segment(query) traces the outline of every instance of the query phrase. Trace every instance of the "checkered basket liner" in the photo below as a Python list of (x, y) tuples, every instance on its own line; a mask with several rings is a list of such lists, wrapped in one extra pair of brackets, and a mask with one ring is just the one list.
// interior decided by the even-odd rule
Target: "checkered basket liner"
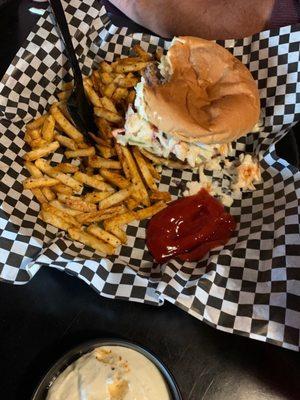
[[(230, 210), (237, 220), (237, 233), (224, 248), (212, 250), (200, 263), (183, 263), (173, 260), (162, 266), (155, 265), (145, 243), (145, 221), (132, 223), (127, 227), (128, 243), (120, 248), (118, 255), (102, 260), (97, 253), (70, 239), (64, 233), (38, 219), (39, 206), (29, 191), (23, 191), (22, 182), (28, 175), (23, 166), (22, 156), (28, 149), (24, 141), (24, 124), (43, 113), (55, 99), (54, 95), (61, 88), (62, 82), (71, 79), (69, 66), (51, 12), (47, 11), (41, 18), (10, 65), (0, 84), (0, 163), (1, 191), (0, 228), (1, 232), (0, 279), (15, 284), (25, 284), (36, 274), (41, 266), (49, 266), (62, 270), (83, 280), (103, 296), (157, 305), (163, 304), (166, 300), (175, 304), (197, 318), (220, 330), (245, 336), (294, 350), (299, 350), (300, 314), (300, 237), (299, 228), (300, 200), (300, 171), (275, 155), (275, 144), (300, 117), (300, 67), (299, 58), (300, 24), (263, 32), (242, 40), (229, 40), (221, 43), (245, 64), (249, 67), (259, 86), (262, 108), (262, 128), (260, 133), (252, 133), (234, 143), (235, 155), (245, 151), (258, 155), (261, 164), (263, 181), (254, 192), (244, 194), (241, 200), (236, 200)], [(127, 56), (135, 43), (140, 43), (145, 50), (153, 52), (158, 46), (166, 50), (170, 43), (151, 35), (131, 32), (126, 28), (119, 28), (111, 24), (104, 8), (92, 0), (70, 0), (63, 2), (82, 72), (87, 75), (103, 59), (112, 61), (116, 55)], [(179, 195), (178, 180), (185, 182), (198, 178), (191, 172), (166, 169), (162, 173), (160, 190), (169, 190), (174, 199)], [(59, 162), (63, 157), (59, 154), (53, 154), (53, 161)], [(226, 179), (218, 172), (214, 172), (215, 178)]]

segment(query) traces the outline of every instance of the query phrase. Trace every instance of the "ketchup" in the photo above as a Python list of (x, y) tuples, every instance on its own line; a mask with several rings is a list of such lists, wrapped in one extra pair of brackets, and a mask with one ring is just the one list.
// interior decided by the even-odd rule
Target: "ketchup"
[(234, 218), (229, 213), (225, 212), (222, 204), (210, 195), (205, 189), (202, 189), (195, 195), (183, 198), (172, 202), (164, 209), (152, 217), (147, 226), (147, 237), (146, 242), (149, 249), (155, 260), (159, 263), (165, 262), (171, 258), (176, 257), (183, 261), (198, 261), (210, 250), (221, 245), (225, 245), (232, 235), (235, 229), (236, 225)]

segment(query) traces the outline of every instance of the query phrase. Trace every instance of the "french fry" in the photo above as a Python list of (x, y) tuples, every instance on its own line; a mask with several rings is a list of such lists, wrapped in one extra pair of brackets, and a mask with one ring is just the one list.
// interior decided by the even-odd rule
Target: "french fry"
[(24, 155), (24, 159), (27, 161), (33, 161), (46, 156), (56, 151), (59, 147), (59, 142), (55, 141), (45, 146), (34, 150), (33, 150), (29, 152)]
[(61, 210), (66, 214), (73, 216), (77, 216), (83, 213), (80, 211), (74, 210), (67, 207), (62, 203), (58, 200), (54, 200), (49, 203), (56, 208), (60, 209)]
[(70, 122), (63, 114), (57, 106), (52, 106), (50, 110), (51, 114), (54, 118), (65, 134), (75, 141), (83, 141), (84, 137), (83, 136)]
[(103, 221), (107, 219), (109, 219), (117, 215), (124, 213), (126, 210), (123, 204), (119, 206), (114, 206), (103, 210), (95, 211), (97, 212), (81, 213), (83, 214), (77, 216), (77, 219), (79, 223), (84, 224), (90, 224), (96, 222)]
[(103, 71), (105, 72), (100, 73), (100, 78), (103, 84), (106, 85), (110, 84), (113, 80), (113, 78), (111, 74), (112, 73), (107, 72)]
[(119, 115), (111, 111), (110, 111), (103, 107), (95, 107), (94, 110), (95, 115), (99, 117), (103, 118), (110, 122), (114, 123), (118, 123), (122, 122), (122, 117)]
[(106, 61), (102, 61), (100, 64), (100, 70), (104, 72), (108, 72), (110, 73), (112, 72), (112, 68), (110, 64), (109, 65)]
[(161, 200), (165, 202), (167, 202), (171, 201), (171, 196), (169, 192), (165, 192), (155, 191), (154, 192), (150, 194), (150, 200), (153, 201), (157, 201)]
[(77, 142), (77, 145), (79, 149), (87, 149), (91, 147), (85, 142)]
[(41, 138), (38, 138), (33, 140), (28, 144), (34, 149), (36, 149), (47, 146), (48, 144), (49, 143), (45, 140)]
[(111, 227), (109, 228), (111, 229), (107, 229), (105, 225), (105, 220), (104, 222), (104, 226), (105, 230), (109, 230), (109, 232), (113, 234), (115, 236), (120, 240), (122, 244), (126, 244), (127, 242), (127, 236), (123, 229), (115, 225)]
[(112, 172), (107, 169), (101, 169), (100, 172), (101, 176), (112, 184), (116, 186), (121, 189), (124, 189), (130, 186), (130, 181), (126, 179), (120, 175), (116, 173)]
[(96, 192), (87, 193), (84, 197), (84, 200), (90, 203), (98, 203), (102, 200), (110, 196), (111, 194), (111, 192), (100, 192), (96, 191)]
[(131, 64), (119, 64), (115, 66), (115, 71), (118, 73), (122, 73), (135, 72), (140, 71), (146, 68), (149, 63), (149, 62), (142, 61), (138, 61)]
[(72, 151), (73, 150), (68, 150), (64, 153), (66, 157), (67, 158), (71, 158), (86, 157), (95, 155), (95, 148), (93, 147), (87, 147), (89, 148), (85, 148)]
[(101, 209), (108, 208), (112, 206), (120, 203), (126, 199), (131, 195), (132, 189), (130, 188), (126, 188), (128, 189), (123, 189), (115, 193), (101, 201), (100, 200), (99, 206), (100, 211)]
[(31, 131), (27, 130), (24, 135), (24, 141), (31, 146), (32, 138), (30, 134), (30, 132)]
[(27, 189), (31, 189), (44, 187), (48, 187), (56, 185), (56, 184), (60, 182), (56, 179), (47, 177), (42, 177), (38, 178), (27, 178), (23, 183), (24, 188)]
[(113, 137), (111, 131), (112, 133), (112, 129), (108, 122), (103, 118), (96, 118), (95, 121), (96, 124), (100, 132), (100, 133), (105, 141), (110, 142), (111, 138)]
[(79, 228), (72, 227), (74, 228), (68, 228), (68, 233), (73, 240), (80, 242), (98, 251), (101, 256), (111, 255), (114, 254), (114, 247), (109, 244), (104, 242), (101, 240), (90, 234), (85, 232)]
[(125, 201), (126, 207), (130, 210), (134, 210), (136, 208), (140, 205), (140, 201), (137, 200), (131, 197), (130, 197), (126, 200)]
[(57, 216), (52, 213), (45, 210), (42, 210), (40, 214), (41, 217), (43, 221), (59, 229), (67, 231), (71, 226), (67, 221)]
[(44, 196), (47, 200), (49, 202), (55, 199), (56, 197), (55, 193), (48, 187), (43, 187), (41, 190)]
[(131, 178), (131, 176), (129, 168), (124, 156), (123, 152), (122, 151), (122, 147), (120, 144), (116, 143), (115, 144), (115, 149), (119, 160), (122, 166), (123, 171), (126, 178), (129, 179)]
[(164, 202), (160, 201), (151, 206), (143, 209), (141, 209), (135, 212), (138, 220), (141, 220), (152, 217), (154, 215), (167, 206), (166, 205)]
[(137, 44), (133, 46), (133, 50), (136, 55), (144, 61), (148, 61), (151, 60), (151, 55), (149, 54), (144, 50), (142, 48), (139, 44)]
[(47, 203), (44, 203), (42, 206), (42, 210), (50, 213), (53, 215), (58, 217), (61, 218), (67, 222), (72, 226), (80, 226), (79, 222), (71, 215), (67, 213), (63, 210), (61, 208), (57, 208), (51, 204)]
[(33, 121), (29, 123), (26, 125), (27, 129), (31, 130), (41, 128), (44, 122), (47, 117), (47, 114), (46, 114), (39, 117)]
[(116, 114), (117, 114), (117, 112), (116, 108), (114, 104), (111, 100), (110, 98), (104, 96), (104, 97), (101, 98), (101, 102), (103, 107), (108, 110)]
[(41, 189), (37, 188), (33, 189), (31, 189), (32, 192), (40, 204), (42, 204), (48, 201), (46, 197), (44, 195)]
[(84, 82), (84, 86), (85, 92), (91, 104), (92, 104), (96, 107), (102, 107), (102, 104), (100, 99), (97, 93), (96, 92), (89, 84), (85, 83)]
[(138, 82), (139, 81), (138, 78), (134, 77), (127, 77), (120, 75), (118, 75), (114, 80), (114, 81), (119, 87), (124, 88), (131, 88), (135, 86)]
[(78, 147), (77, 146), (76, 142), (72, 139), (66, 136), (60, 134), (56, 134), (55, 136), (55, 140), (59, 142), (62, 145), (71, 150), (77, 150)]
[(144, 162), (145, 161), (150, 172), (153, 177), (154, 178), (159, 181), (160, 179), (161, 178), (159, 173), (153, 164), (151, 164), (151, 163), (148, 159), (144, 158)]
[(137, 147), (133, 147), (132, 151), (135, 158), (138, 166), (147, 185), (152, 191), (157, 191), (157, 186), (153, 177), (151, 174), (147, 164), (144, 159), (144, 158), (139, 151)]
[(73, 194), (73, 190), (72, 188), (61, 183), (60, 183), (50, 188), (56, 193), (58, 193), (67, 195), (71, 195)]
[(94, 188), (100, 191), (109, 192), (115, 192), (114, 191), (113, 187), (105, 182), (103, 182), (93, 176), (90, 176), (81, 172), (76, 172), (74, 175), (74, 179), (83, 184)]
[(109, 98), (112, 97), (113, 94), (116, 88), (116, 85), (112, 82), (105, 86), (103, 92), (104, 96)]
[(122, 244), (121, 243), (120, 239), (108, 232), (104, 230), (95, 224), (94, 224), (87, 227), (87, 232), (88, 232), (100, 239), (108, 243), (114, 247), (117, 247)]
[(125, 147), (122, 147), (122, 151), (127, 162), (129, 168), (132, 181), (134, 185), (135, 189), (132, 193), (132, 197), (133, 197), (137, 200), (141, 199), (141, 201), (145, 206), (149, 206), (150, 204), (150, 200), (146, 189), (143, 183), (137, 168), (136, 164), (132, 155), (129, 149)]
[(118, 103), (123, 100), (127, 98), (128, 94), (128, 90), (125, 88), (118, 87), (114, 92), (112, 96), (112, 98), (114, 101), (114, 102)]
[(77, 172), (79, 169), (79, 167), (70, 163), (61, 163), (57, 165), (52, 169), (58, 172), (68, 173), (71, 174)]
[(88, 158), (88, 165), (93, 168), (98, 168), (117, 169), (121, 169), (121, 165), (119, 161), (116, 161), (102, 158), (98, 156), (93, 156)]
[(70, 96), (72, 92), (72, 90), (64, 90), (57, 94), (58, 99), (61, 101), (68, 100), (68, 99)]
[(26, 168), (29, 172), (32, 177), (37, 178), (42, 177), (43, 175), (39, 168), (38, 168), (31, 162), (28, 161), (24, 163)]
[(27, 131), (30, 136), (32, 140), (39, 139), (41, 138), (41, 133), (40, 129), (33, 129), (31, 130), (27, 130)]
[(50, 116), (49, 114), (45, 120), (43, 125), (41, 133), (44, 140), (45, 140), (48, 142), (49, 142), (53, 141), (54, 135), (55, 121), (51, 114)]
[(92, 212), (97, 211), (97, 207), (96, 204), (89, 203), (84, 200), (83, 198), (74, 196), (70, 196), (62, 194), (58, 194), (58, 200), (60, 201), (72, 209), (83, 212)]
[(128, 224), (137, 219), (138, 219), (136, 213), (132, 211), (129, 211), (125, 213), (111, 218), (106, 220), (105, 225), (109, 231), (113, 226), (118, 226), (118, 227)]
[(106, 159), (110, 159), (112, 157), (116, 155), (115, 149), (109, 146), (105, 145), (101, 145), (97, 144), (96, 146), (98, 150), (102, 157)]
[(43, 159), (40, 159), (36, 160), (35, 165), (43, 172), (48, 175), (57, 180), (61, 183), (65, 185), (70, 187), (77, 192), (79, 192), (82, 190), (82, 186), (78, 181), (71, 177), (63, 173), (57, 171), (55, 168), (51, 167), (47, 161)]

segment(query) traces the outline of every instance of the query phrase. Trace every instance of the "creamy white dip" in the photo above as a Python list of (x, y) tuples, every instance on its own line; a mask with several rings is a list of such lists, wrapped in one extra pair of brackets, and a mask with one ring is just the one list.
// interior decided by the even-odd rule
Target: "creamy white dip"
[(81, 357), (62, 372), (50, 387), (47, 400), (170, 400), (169, 392), (163, 377), (155, 365), (143, 355), (136, 351), (125, 347), (117, 346), (100, 347)]

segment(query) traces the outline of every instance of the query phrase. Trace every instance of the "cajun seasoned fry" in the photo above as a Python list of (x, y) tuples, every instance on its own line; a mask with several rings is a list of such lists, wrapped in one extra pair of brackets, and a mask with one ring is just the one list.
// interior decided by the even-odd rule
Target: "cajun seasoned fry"
[(99, 69), (104, 72), (108, 72), (111, 73), (112, 71), (112, 66), (105, 61), (102, 61), (100, 64), (100, 65)]
[(64, 91), (63, 91), (57, 94), (58, 99), (61, 101), (63, 101), (68, 100), (68, 99), (70, 96), (72, 92), (72, 90), (66, 90)]
[(27, 189), (31, 189), (43, 187), (47, 187), (56, 185), (56, 184), (60, 182), (56, 179), (47, 177), (43, 177), (39, 178), (27, 178), (23, 183), (24, 188)]
[(55, 120), (64, 132), (66, 134), (72, 139), (75, 141), (83, 141), (84, 137), (83, 136), (68, 120), (63, 114), (58, 107), (54, 105), (54, 106), (51, 107), (50, 111)]
[(48, 187), (43, 187), (41, 190), (44, 196), (47, 200), (49, 202), (55, 199), (56, 198), (56, 194)]
[(108, 192), (114, 192), (114, 191), (113, 187), (105, 182), (103, 182), (93, 176), (90, 176), (81, 172), (75, 172), (74, 177), (77, 181), (82, 183), (83, 184), (94, 188), (101, 191)]
[(135, 72), (140, 71), (146, 68), (149, 63), (149, 62), (140, 61), (129, 64), (119, 64), (115, 66), (115, 71), (118, 73), (122, 73)]
[(31, 130), (41, 128), (44, 122), (47, 117), (47, 114), (46, 114), (39, 117), (33, 121), (27, 124), (26, 126), (28, 130)]
[(84, 200), (83, 198), (74, 196), (70, 196), (62, 194), (58, 194), (58, 200), (60, 201), (72, 209), (77, 210), (83, 212), (92, 212), (97, 211), (97, 207), (96, 204), (89, 203)]
[(105, 145), (96, 145), (97, 148), (102, 157), (106, 159), (110, 159), (112, 157), (116, 155), (115, 149), (109, 146)]
[(134, 90), (131, 90), (128, 95), (127, 99), (127, 103), (129, 104), (133, 104), (135, 100), (136, 94)]
[(71, 174), (77, 172), (79, 170), (78, 166), (68, 163), (61, 163), (57, 165), (52, 169), (58, 172), (68, 173)]
[(125, 158), (127, 162), (135, 189), (132, 193), (132, 197), (133, 197), (138, 200), (141, 199), (141, 201), (145, 206), (149, 206), (150, 204), (150, 200), (146, 189), (143, 183), (137, 168), (136, 164), (132, 155), (129, 149), (122, 146), (122, 150)]
[(44, 147), (41, 147), (35, 150), (33, 150), (29, 152), (24, 155), (24, 159), (27, 161), (34, 161), (42, 157), (44, 157), (56, 151), (59, 147), (59, 142), (55, 141), (51, 143)]
[(116, 114), (118, 113), (114, 104), (111, 100), (110, 98), (104, 96), (104, 97), (101, 98), (101, 102), (103, 107), (108, 110)]
[(110, 196), (111, 194), (111, 192), (91, 192), (93, 193), (88, 193), (84, 196), (84, 200), (91, 203), (98, 203), (102, 200)]
[(66, 214), (73, 216), (79, 216), (77, 215), (82, 214), (81, 211), (74, 210), (67, 207), (62, 203), (58, 200), (54, 200), (49, 203), (56, 208), (61, 210)]
[(104, 226), (105, 230), (107, 230), (115, 236), (120, 240), (122, 244), (126, 244), (127, 242), (127, 236), (126, 234), (122, 228), (115, 225), (111, 227), (108, 229), (105, 224), (106, 221), (104, 221)]
[(81, 225), (79, 223), (74, 216), (70, 215), (60, 208), (57, 208), (51, 204), (46, 203), (42, 205), (42, 211), (46, 211), (47, 212), (52, 213), (52, 215), (56, 216), (63, 219), (71, 225), (73, 226), (77, 226)]
[(107, 169), (101, 169), (100, 172), (101, 176), (112, 184), (116, 186), (121, 189), (124, 189), (130, 186), (130, 181), (126, 179), (120, 175), (116, 173), (112, 172)]
[(112, 133), (112, 129), (108, 122), (103, 118), (95, 118), (95, 122), (99, 130), (101, 135), (105, 141), (109, 143), (113, 137), (111, 131)]
[(122, 88), (120, 87), (115, 90), (112, 96), (112, 99), (117, 103), (127, 98), (128, 94), (128, 90), (126, 88)]
[(159, 181), (160, 179), (161, 178), (159, 173), (155, 167), (149, 160), (150, 159), (148, 159), (144, 157), (144, 160), (147, 165), (148, 168), (150, 172), (153, 177), (154, 178)]
[(41, 171), (57, 180), (61, 183), (72, 188), (73, 189), (77, 192), (80, 192), (82, 189), (82, 185), (76, 180), (72, 178), (72, 177), (60, 172), (56, 172), (58, 171), (54, 169), (56, 168), (51, 167), (47, 161), (43, 159), (39, 159), (37, 160), (36, 160), (35, 164)]
[(93, 157), (89, 157), (88, 164), (90, 167), (94, 168), (98, 168), (117, 169), (121, 169), (121, 165), (120, 162), (112, 160), (102, 158), (98, 156), (91, 156)]
[(71, 158), (86, 157), (95, 155), (95, 148), (93, 147), (87, 147), (89, 148), (85, 148), (72, 151), (73, 150), (68, 150), (64, 153), (66, 157), (67, 158)]
[(112, 82), (105, 86), (103, 91), (103, 95), (108, 98), (112, 97), (113, 94), (116, 88), (116, 85)]
[(104, 72), (100, 73), (100, 78), (104, 85), (106, 85), (110, 84), (113, 80), (113, 78), (111, 74), (107, 72)]
[(118, 123), (122, 122), (122, 117), (119, 115), (111, 111), (110, 111), (103, 107), (95, 107), (94, 110), (95, 115), (103, 118), (110, 122), (114, 123)]
[(143, 209), (141, 209), (135, 212), (137, 216), (137, 219), (141, 220), (152, 217), (154, 215), (161, 210), (166, 207), (166, 204), (164, 202), (160, 201), (151, 206)]
[(73, 193), (73, 189), (69, 186), (67, 186), (61, 183), (60, 183), (50, 188), (56, 193), (58, 193), (68, 195), (72, 195)]
[(79, 228), (74, 228), (74, 227), (68, 229), (68, 233), (73, 240), (80, 242), (98, 251), (101, 256), (111, 255), (114, 254), (114, 247), (107, 243), (106, 243), (92, 235), (86, 232)]
[(95, 224), (88, 226), (87, 231), (88, 232), (92, 234), (98, 238), (108, 243), (114, 247), (117, 247), (122, 244), (121, 243), (120, 239), (108, 232), (104, 230)]
[(115, 149), (119, 160), (122, 166), (122, 168), (126, 178), (129, 179), (131, 178), (131, 176), (129, 168), (126, 160), (122, 151), (122, 147), (120, 144), (116, 143), (115, 144)]
[(136, 213), (132, 211), (129, 211), (125, 213), (111, 218), (107, 220), (106, 219), (105, 226), (108, 228), (106, 229), (110, 229), (114, 226), (118, 226), (119, 227), (124, 225), (130, 223), (135, 220), (138, 219)]
[(123, 189), (115, 193), (101, 201), (100, 200), (99, 207), (100, 211), (101, 209), (108, 208), (112, 206), (120, 203), (126, 199), (131, 195), (132, 191), (131, 187), (126, 189)]
[(120, 205), (118, 206), (114, 206), (106, 209), (100, 210), (95, 212), (83, 213), (80, 215), (78, 215), (77, 220), (82, 224), (90, 224), (96, 222), (103, 221), (107, 219), (109, 219), (117, 215), (124, 213), (126, 209), (125, 209), (124, 205)]
[(37, 188), (33, 189), (31, 189), (32, 192), (40, 204), (46, 203), (48, 201), (46, 197), (44, 195), (41, 189)]
[(98, 95), (94, 89), (86, 82), (85, 81), (84, 86), (85, 92), (88, 98), (91, 103), (92, 104), (96, 107), (101, 107), (102, 105), (102, 103)]
[(75, 150), (78, 148), (76, 142), (72, 139), (66, 136), (60, 134), (56, 134), (55, 136), (55, 140), (59, 142), (62, 145), (71, 150)]
[(45, 210), (42, 210), (40, 214), (43, 221), (59, 229), (67, 231), (71, 226), (67, 221), (62, 218), (57, 216), (52, 213)]
[(165, 192), (155, 191), (154, 192), (150, 194), (150, 200), (153, 201), (157, 201), (161, 200), (165, 202), (167, 202), (171, 201), (171, 196), (169, 192)]
[(157, 186), (154, 179), (149, 170), (147, 164), (144, 159), (144, 158), (139, 151), (137, 147), (133, 147), (132, 153), (133, 151), (133, 153), (139, 168), (148, 187), (153, 191), (157, 191)]
[(130, 197), (126, 200), (125, 201), (126, 206), (129, 210), (133, 210), (135, 209), (140, 205), (140, 201), (135, 199), (131, 197)]
[(133, 46), (133, 52), (140, 58), (144, 61), (148, 61), (151, 60), (151, 55), (149, 54), (144, 50), (142, 48), (139, 44), (137, 44)]
[(135, 86), (138, 82), (139, 81), (138, 78), (134, 77), (130, 77), (122, 75), (118, 75), (114, 80), (115, 83), (121, 88), (131, 88)]

